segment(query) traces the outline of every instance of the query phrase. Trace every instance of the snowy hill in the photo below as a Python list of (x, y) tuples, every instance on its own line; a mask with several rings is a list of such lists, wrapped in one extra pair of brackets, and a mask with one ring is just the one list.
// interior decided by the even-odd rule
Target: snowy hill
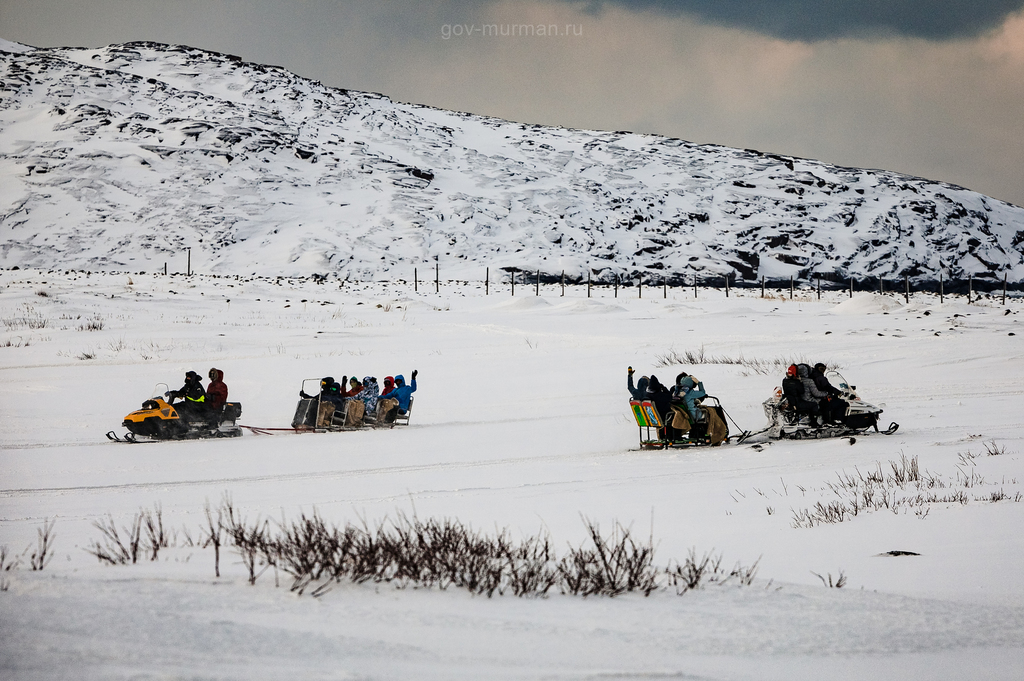
[(649, 273), (654, 277), (735, 274), (746, 278), (804, 276), (817, 272), (847, 275), (933, 278), (943, 265), (947, 276), (1003, 276), (1024, 281), (1024, 209), (958, 187), (888, 172), (835, 167), (812, 161), (630, 133), (583, 131), (518, 123), (390, 101), (385, 96), (330, 88), (271, 66), (246, 63), (234, 57), (180, 46), (133, 42), (99, 49), (36, 49), (0, 41), (0, 265), (153, 271), (169, 260), (179, 270), (186, 246), (200, 271), (293, 275), (332, 272), (351, 278), (404, 278), (438, 260), (446, 277), (481, 277), (483, 268), (521, 268), (574, 276)]

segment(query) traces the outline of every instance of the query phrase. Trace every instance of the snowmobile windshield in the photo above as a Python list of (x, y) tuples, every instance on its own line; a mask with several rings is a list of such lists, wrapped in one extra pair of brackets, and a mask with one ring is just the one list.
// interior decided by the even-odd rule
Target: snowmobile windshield
[(838, 372), (833, 370), (826, 373), (826, 377), (831, 385), (832, 385), (840, 390), (849, 391), (851, 390), (849, 385), (844, 377)]
[(166, 392), (168, 392), (169, 388), (167, 384), (162, 382), (156, 384), (153, 389), (150, 399), (163, 398)]

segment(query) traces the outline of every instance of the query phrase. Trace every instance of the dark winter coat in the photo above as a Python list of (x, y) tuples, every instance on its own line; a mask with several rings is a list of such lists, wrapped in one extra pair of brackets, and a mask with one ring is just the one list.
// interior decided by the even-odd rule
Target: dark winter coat
[(411, 385), (407, 385), (403, 375), (396, 375), (395, 380), (396, 387), (392, 392), (388, 394), (388, 398), (397, 399), (399, 403), (399, 409), (404, 412), (408, 410), (410, 405), (411, 394), (417, 390), (416, 378), (412, 378)]
[(345, 401), (341, 384), (337, 382), (333, 382), (329, 387), (325, 387), (320, 396), (320, 400), (333, 403), (336, 407), (340, 407)]
[(211, 380), (206, 389), (206, 393), (209, 398), (209, 405), (211, 409), (218, 411), (222, 409), (227, 400), (228, 394), (228, 388), (223, 380), (224, 372), (218, 369), (212, 369), (213, 378)]
[(797, 374), (804, 388), (803, 395), (804, 401), (812, 402), (816, 402), (828, 397), (828, 393), (821, 390), (817, 387), (814, 380), (810, 377), (811, 369), (807, 364), (799, 364), (797, 368)]
[(663, 421), (666, 422), (671, 412), (672, 393), (656, 378), (658, 377), (652, 375), (649, 380), (645, 397), (645, 399), (652, 401)]
[(168, 393), (172, 397), (183, 399), (185, 402), (194, 404), (198, 403), (205, 404), (205, 398), (206, 394), (201, 383), (200, 377), (193, 372), (187, 372), (185, 383), (181, 389)]
[(810, 370), (810, 376), (818, 390), (832, 396), (840, 396), (842, 393), (831, 384), (823, 373), (812, 367)]
[(646, 392), (649, 381), (648, 377), (644, 376), (639, 379), (634, 387), (633, 375), (631, 372), (628, 377), (627, 387), (633, 400), (641, 401), (646, 399)]
[(803, 385), (798, 378), (786, 376), (782, 383), (782, 387), (784, 395), (788, 402), (794, 406), (803, 401)]

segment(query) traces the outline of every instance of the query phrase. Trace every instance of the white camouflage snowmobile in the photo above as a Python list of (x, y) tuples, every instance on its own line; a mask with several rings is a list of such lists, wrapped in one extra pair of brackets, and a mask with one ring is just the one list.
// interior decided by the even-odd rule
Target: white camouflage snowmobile
[(777, 387), (772, 397), (763, 402), (764, 411), (768, 419), (768, 427), (763, 431), (772, 439), (813, 439), (849, 436), (862, 433), (871, 428), (884, 434), (893, 434), (900, 426), (893, 421), (887, 430), (880, 430), (878, 426), (879, 415), (884, 411), (880, 408), (863, 400), (855, 393), (856, 386), (851, 386), (842, 375), (835, 371), (828, 371), (826, 376), (831, 384), (841, 392), (840, 398), (849, 405), (841, 416), (839, 423), (825, 423), (821, 417), (798, 413), (788, 402), (781, 388)]

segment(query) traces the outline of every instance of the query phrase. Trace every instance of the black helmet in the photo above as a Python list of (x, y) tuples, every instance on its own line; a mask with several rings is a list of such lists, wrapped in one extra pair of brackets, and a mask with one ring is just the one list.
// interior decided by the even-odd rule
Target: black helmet
[(333, 377), (328, 376), (321, 379), (321, 389), (327, 388), (329, 389), (333, 385), (335, 381), (334, 381)]

